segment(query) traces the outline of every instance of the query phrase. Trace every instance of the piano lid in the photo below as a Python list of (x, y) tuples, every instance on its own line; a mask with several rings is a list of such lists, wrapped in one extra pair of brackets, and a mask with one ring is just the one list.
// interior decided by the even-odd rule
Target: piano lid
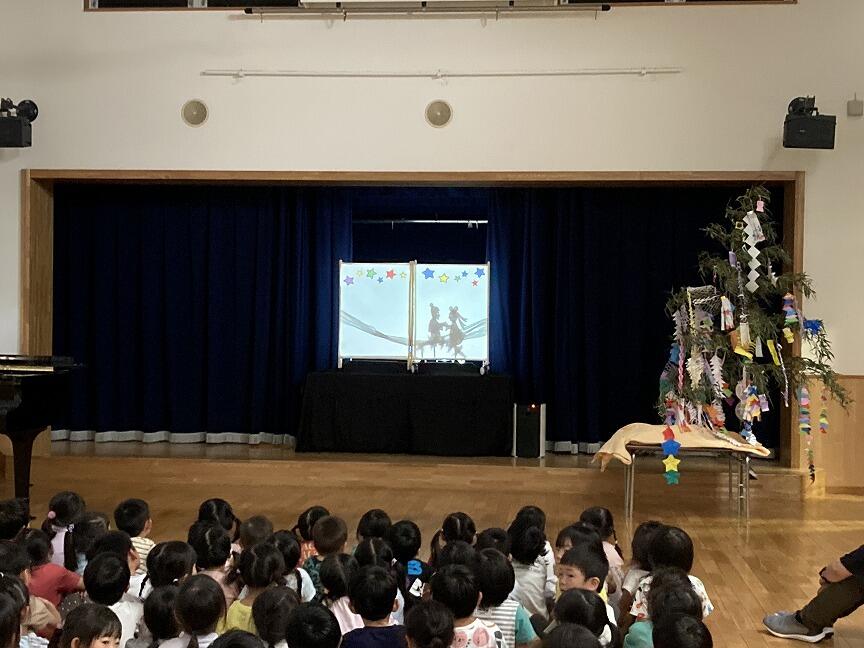
[(40, 372), (52, 372), (56, 370), (67, 370), (78, 366), (71, 357), (59, 356), (35, 356), (13, 355), (0, 355), (0, 373), (7, 372), (23, 373)]

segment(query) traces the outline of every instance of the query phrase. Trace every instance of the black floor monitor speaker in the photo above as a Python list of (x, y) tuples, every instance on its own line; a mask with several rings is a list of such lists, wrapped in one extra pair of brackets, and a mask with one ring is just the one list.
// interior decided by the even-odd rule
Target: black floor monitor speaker
[(835, 141), (836, 117), (828, 115), (804, 115), (788, 114), (785, 119), (783, 139), (783, 147), (788, 148), (825, 149), (834, 149)]
[(546, 404), (533, 404), (523, 405), (515, 404), (513, 422), (513, 447), (512, 456), (524, 458), (541, 458), (545, 456), (546, 436)]

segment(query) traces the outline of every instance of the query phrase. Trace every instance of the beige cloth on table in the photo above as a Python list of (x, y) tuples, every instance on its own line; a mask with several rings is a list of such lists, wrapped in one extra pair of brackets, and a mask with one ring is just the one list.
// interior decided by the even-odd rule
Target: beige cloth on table
[[(664, 442), (663, 433), (667, 426), (642, 423), (633, 423), (619, 429), (600, 449), (594, 456), (593, 463), (599, 460), (603, 471), (613, 458), (617, 459), (628, 466), (632, 461), (632, 457), (626, 448), (627, 444), (639, 444), (649, 446), (658, 446)], [(743, 452), (762, 457), (769, 457), (769, 451), (760, 444), (754, 445), (747, 444), (737, 433), (728, 433), (730, 437), (742, 445), (738, 446), (730, 442), (717, 437), (712, 431), (704, 427), (692, 426), (685, 428), (674, 426), (675, 439), (685, 449), (727, 449), (739, 452)]]

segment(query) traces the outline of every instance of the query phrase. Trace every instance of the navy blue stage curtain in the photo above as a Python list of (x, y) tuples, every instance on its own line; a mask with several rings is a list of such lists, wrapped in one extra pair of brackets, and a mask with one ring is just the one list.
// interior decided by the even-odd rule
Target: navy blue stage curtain
[[(672, 289), (704, 283), (697, 272), (698, 252), (712, 247), (701, 229), (713, 222), (722, 222), (728, 200), (742, 193), (743, 188), (715, 187), (620, 188), (493, 189), (489, 211), (488, 258), (491, 263), (490, 345), (492, 371), (512, 373), (520, 402), (547, 402), (549, 410), (547, 439), (590, 445), (607, 440), (622, 425), (635, 421), (659, 422), (655, 409), (659, 375), (668, 356), (672, 328), (664, 306)], [(776, 446), (778, 421), (769, 419), (761, 431), (763, 443)], [(779, 190), (772, 208), (782, 216)]]
[(308, 371), (334, 367), (338, 318), (337, 261), (351, 258), (351, 212), (345, 191), (331, 188), (59, 185), (55, 191), (54, 353), (72, 356), (87, 367), (74, 378), (72, 412), (57, 425), (74, 430), (129, 430), (185, 432), (294, 433), (299, 412), (300, 390)]

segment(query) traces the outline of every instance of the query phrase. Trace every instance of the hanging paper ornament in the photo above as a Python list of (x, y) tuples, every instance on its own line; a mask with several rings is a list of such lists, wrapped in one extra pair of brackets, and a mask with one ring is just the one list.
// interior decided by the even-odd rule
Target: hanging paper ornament
[(666, 426), (663, 432), (664, 441), (661, 445), (663, 452), (666, 456), (663, 461), (665, 468), (665, 477), (668, 485), (678, 485), (678, 472), (677, 468), (680, 461), (676, 458), (680, 449), (680, 443), (675, 440), (675, 435), (672, 427), (675, 423), (676, 419), (680, 422), (680, 418), (674, 403), (668, 400), (665, 421)]
[(789, 382), (787, 372), (786, 373), (785, 361), (782, 354), (782, 347), (775, 341), (774, 353), (772, 354), (776, 365), (779, 361), (784, 381), (784, 386), (782, 394), (784, 400), (784, 404), (787, 408), (789, 405)]
[(762, 200), (757, 200), (756, 205), (756, 212), (763, 213), (764, 213), (765, 209), (765, 202)]
[(751, 211), (744, 216), (744, 241), (747, 252), (750, 258), (747, 264), (750, 269), (747, 275), (749, 280), (745, 286), (751, 293), (755, 293), (758, 288), (757, 280), (760, 275), (758, 271), (761, 265), (758, 259), (760, 252), (756, 245), (764, 241), (765, 237), (757, 216), (755, 212)]
[(761, 337), (757, 337), (754, 347), (755, 347), (754, 354), (756, 358), (763, 358), (764, 356), (763, 347)]
[(787, 343), (793, 344), (794, 340), (794, 335), (790, 328), (789, 327), (785, 327), (782, 331), (785, 339), (786, 339)]
[(778, 346), (775, 340), (768, 340), (767, 346), (773, 362), (776, 365), (780, 366), (780, 361), (777, 350)]
[(815, 481), (815, 470), (814, 455), (812, 445), (812, 430), (810, 422), (810, 394), (805, 384), (799, 390), (798, 394), (799, 408), (799, 428), (801, 433), (806, 437), (808, 468), (811, 483)]
[(788, 293), (783, 296), (783, 304), (782, 309), (785, 314), (784, 324), (788, 327), (799, 323), (799, 317), (795, 305), (795, 298), (793, 294)]
[(819, 420), (820, 432), (823, 434), (827, 434), (829, 426), (828, 415), (828, 404), (827, 391), (823, 385), (820, 398), (820, 413)]
[(691, 349), (691, 354), (686, 363), (688, 373), (690, 378), (691, 386), (694, 389), (698, 388), (703, 374), (703, 366), (701, 356), (696, 348)]
[(721, 298), (721, 330), (726, 331), (731, 330), (735, 328), (734, 321), (734, 306), (730, 300), (724, 295)]

